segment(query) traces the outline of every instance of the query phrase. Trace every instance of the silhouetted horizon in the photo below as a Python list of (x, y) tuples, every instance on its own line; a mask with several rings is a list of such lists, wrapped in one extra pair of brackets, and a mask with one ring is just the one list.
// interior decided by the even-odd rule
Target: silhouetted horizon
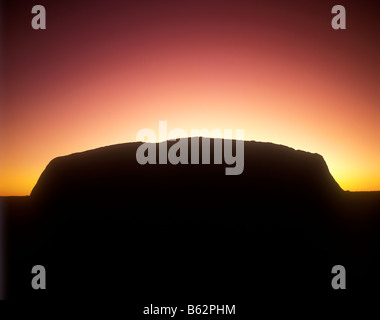
[[(57, 159), (70, 157), (74, 155), (81, 154), (85, 154), (100, 150), (106, 150), (118, 147), (137, 144), (145, 143), (142, 141), (133, 141), (129, 142), (121, 143), (110, 145), (97, 147), (92, 149), (81, 151), (74, 152), (66, 155), (61, 155), (56, 157), (51, 160), (44, 170), (40, 175), (36, 183), (33, 188), (29, 194), (23, 196), (31, 196), (41, 177), (41, 176), (48, 166)], [(238, 140), (240, 141), (244, 141), (244, 143), (255, 143), (267, 145), (271, 145), (275, 147), (281, 147), (297, 152), (318, 156), (320, 156), (326, 164), (328, 169), (328, 165), (321, 154), (313, 152), (296, 149), (292, 147), (281, 144), (277, 144), (272, 142), (266, 142), (251, 140)], [(210, 139), (210, 143), (213, 144), (214, 139), (226, 140), (222, 138), (216, 138), (200, 136), (195, 137), (185, 137), (181, 139), (186, 139), (197, 138), (200, 140), (204, 138)], [(349, 192), (380, 192), (379, 190), (352, 191), (348, 190), (343, 190)], [(0, 197), (24, 197), (21, 195), (8, 195), (6, 196), (0, 195)], [(150, 142), (158, 144), (164, 142), (173, 143), (173, 140), (166, 140), (159, 142)], [(339, 185), (339, 181), (338, 183), (333, 176), (334, 181)], [(235, 141), (238, 139), (226, 139), (229, 140)], [(191, 165), (197, 165), (195, 164), (188, 164)]]

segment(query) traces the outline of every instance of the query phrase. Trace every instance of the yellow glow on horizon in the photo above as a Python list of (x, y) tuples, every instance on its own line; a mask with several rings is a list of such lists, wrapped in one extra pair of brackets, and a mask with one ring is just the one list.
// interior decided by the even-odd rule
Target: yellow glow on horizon
[[(380, 191), (380, 169), (375, 159), (364, 169), (358, 164), (354, 166), (345, 163), (344, 159), (346, 155), (338, 156), (337, 155), (331, 156), (327, 152), (324, 154), (316, 148), (304, 148), (307, 146), (300, 144), (296, 145), (292, 145), (282, 139), (270, 143), (282, 144), (297, 149), (314, 153), (319, 153), (324, 157), (330, 172), (334, 178), (343, 190), (358, 191)], [(0, 188), (1, 196), (22, 196), (29, 195), (41, 174), (50, 160), (54, 159), (54, 156), (46, 160), (46, 162), (31, 169), (27, 164), (18, 164), (17, 168), (14, 166), (14, 171), (10, 172), (0, 171)], [(114, 143), (106, 141), (104, 145), (94, 145), (87, 149), (83, 146), (76, 150), (67, 151), (67, 154), (83, 151), (94, 148), (120, 143), (124, 141), (118, 141)], [(260, 141), (249, 136), (245, 136), (245, 141)], [(168, 123), (168, 131), (176, 128)], [(158, 135), (158, 122), (155, 128), (151, 130), (157, 130)], [(60, 153), (56, 156), (61, 156), (65, 154)], [(235, 134), (235, 129), (232, 129), (233, 134)], [(211, 131), (213, 128), (206, 128)], [(136, 141), (131, 139), (130, 142)]]

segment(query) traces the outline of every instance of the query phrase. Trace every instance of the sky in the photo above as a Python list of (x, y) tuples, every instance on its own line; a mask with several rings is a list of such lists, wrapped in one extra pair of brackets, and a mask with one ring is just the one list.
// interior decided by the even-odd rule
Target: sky
[[(322, 155), (335, 179), (344, 190), (360, 191), (380, 190), (380, 53), (379, 49), (380, 21), (376, 1), (288, 1), (222, 0), (50, 1), (4, 0), (2, 4), (1, 22), (0, 135), (0, 195), (28, 195), (50, 160), (56, 157), (108, 145), (134, 141), (139, 129), (150, 128), (158, 132), (158, 121), (167, 120), (168, 129), (181, 128), (189, 132), (193, 129), (244, 129), (245, 140), (272, 142)], [(331, 27), (332, 7), (337, 4), (345, 6), (347, 30), (335, 30)], [(46, 10), (46, 30), (33, 30), (31, 8), (37, 4), (44, 5)]]

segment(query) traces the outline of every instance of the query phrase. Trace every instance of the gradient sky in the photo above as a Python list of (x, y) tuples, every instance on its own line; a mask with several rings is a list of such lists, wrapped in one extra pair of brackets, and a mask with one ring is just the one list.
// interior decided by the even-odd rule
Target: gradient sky
[[(228, 0), (124, 1), (14, 1), (4, 1), (2, 10), (0, 131), (0, 195), (28, 195), (47, 164), (55, 157), (102, 146), (136, 140), (136, 133), (143, 128), (151, 128), (158, 132), (158, 120), (168, 120), (168, 129), (183, 128), (189, 132), (193, 128), (245, 129), (245, 140), (268, 141), (323, 155), (335, 180), (346, 190), (380, 190), (380, 65), (379, 58), (380, 12), (375, 6), (377, 1), (281, 1)], [(47, 13), (47, 29), (36, 31), (31, 28), (31, 8), (37, 4), (45, 5)], [(331, 8), (338, 3), (347, 9), (347, 30), (333, 30), (331, 26)]]

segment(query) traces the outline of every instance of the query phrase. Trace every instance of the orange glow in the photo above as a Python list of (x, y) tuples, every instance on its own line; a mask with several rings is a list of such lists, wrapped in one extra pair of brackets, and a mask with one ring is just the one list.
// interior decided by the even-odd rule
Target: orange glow
[(245, 140), (268, 141), (323, 155), (334, 178), (346, 190), (380, 190), (380, 117), (379, 98), (378, 29), (364, 22), (362, 15), (374, 15), (371, 9), (345, 8), (351, 14), (346, 31), (331, 30), (331, 5), (314, 4), (302, 5), (297, 2), (297, 11), (288, 3), (273, 8), (266, 4), (252, 5), (252, 1), (226, 1), (219, 5), (214, 1), (205, 0), (191, 4), (179, 1), (159, 5), (154, 2), (124, 8), (120, 3), (106, 15), (102, 6), (87, 8), (75, 5), (76, 10), (65, 10), (65, 19), (60, 18), (62, 5), (53, 3), (49, 9), (48, 29), (42, 32), (32, 30), (14, 8), (10, 8), (10, 18), (5, 23), (6, 38), (4, 44), (5, 65), (3, 94), (0, 112), (0, 195), (27, 195), (50, 160), (54, 157), (112, 144), (135, 141), (136, 133), (143, 128), (150, 128), (158, 132), (158, 120), (168, 120), (168, 129), (181, 128), (189, 132), (193, 129), (245, 129)]

